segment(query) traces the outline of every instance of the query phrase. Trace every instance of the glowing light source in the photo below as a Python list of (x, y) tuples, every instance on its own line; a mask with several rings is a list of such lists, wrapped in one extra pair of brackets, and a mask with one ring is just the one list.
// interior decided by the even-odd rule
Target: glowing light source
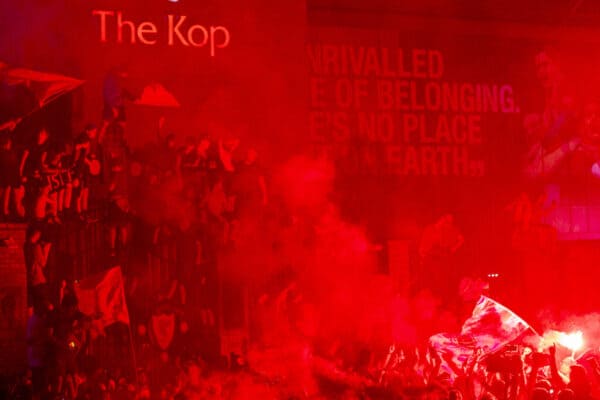
[(583, 335), (581, 331), (577, 331), (570, 333), (560, 333), (558, 340), (559, 344), (572, 351), (575, 352), (579, 350), (583, 347), (584, 343), (583, 339)]

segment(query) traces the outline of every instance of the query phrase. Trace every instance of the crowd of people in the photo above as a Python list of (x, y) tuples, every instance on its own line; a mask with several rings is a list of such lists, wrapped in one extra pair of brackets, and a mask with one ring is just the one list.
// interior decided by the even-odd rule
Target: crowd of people
[[(28, 223), (23, 248), (27, 273), (28, 300), (31, 314), (28, 324), (28, 359), (31, 370), (34, 394), (44, 393), (50, 383), (52, 391), (73, 398), (90, 398), (89, 382), (101, 372), (84, 369), (92, 357), (94, 366), (107, 367), (116, 360), (123, 362), (118, 353), (132, 355), (128, 348), (131, 338), (118, 329), (101, 333), (107, 343), (90, 333), (91, 319), (77, 311), (77, 300), (72, 285), (78, 271), (63, 271), (61, 265), (51, 265), (48, 260), (61, 225), (99, 223), (108, 228), (107, 264), (96, 266), (97, 270), (121, 263), (127, 274), (129, 305), (133, 322), (139, 322), (134, 340), (137, 345), (148, 338), (146, 322), (152, 314), (177, 315), (177, 335), (166, 344), (148, 346), (157, 351), (148, 361), (146, 347), (137, 351), (138, 362), (150, 367), (138, 372), (138, 382), (147, 382), (155, 392), (157, 387), (174, 387), (175, 365), (183, 369), (182, 354), (175, 360), (173, 353), (186, 346), (186, 356), (197, 357), (198, 346), (193, 351), (184, 344), (188, 324), (182, 314), (187, 303), (201, 301), (201, 323), (206, 330), (215, 330), (214, 293), (215, 282), (214, 259), (218, 250), (233, 240), (236, 221), (244, 213), (257, 213), (267, 200), (264, 178), (257, 165), (257, 152), (250, 149), (239, 163), (232, 158), (238, 141), (214, 142), (205, 137), (198, 140), (190, 137), (178, 148), (174, 134), (161, 135), (153, 148), (136, 151), (127, 148), (123, 135), (123, 122), (104, 122), (100, 129), (91, 124), (71, 143), (53, 143), (47, 129), (40, 129), (35, 143), (19, 151), (14, 148), (9, 133), (2, 136), (4, 219)], [(138, 288), (143, 271), (135, 269), (135, 265), (144, 261), (144, 255), (167, 240), (180, 239), (185, 235), (188, 240), (180, 244), (177, 264), (170, 269), (168, 283), (148, 301), (148, 293)], [(79, 339), (69, 340), (78, 330), (84, 335)], [(88, 355), (88, 360), (79, 360), (80, 355)], [(111, 354), (101, 360), (97, 354)], [(193, 277), (198, 285), (188, 281)], [(193, 290), (188, 296), (186, 287)]]
[(425, 397), (450, 399), (475, 398), (490, 400), (506, 398), (511, 399), (533, 399), (537, 400), (564, 399), (593, 399), (597, 394), (597, 384), (600, 374), (597, 354), (588, 354), (579, 358), (578, 363), (571, 357), (557, 356), (557, 347), (553, 344), (544, 351), (534, 351), (529, 347), (510, 346), (501, 352), (483, 357), (477, 351), (461, 365), (450, 373), (441, 366), (443, 361), (450, 365), (450, 360), (432, 350), (425, 354), (413, 349), (396, 349), (392, 346), (380, 379), (384, 382), (384, 386), (396, 386), (400, 392), (404, 392), (406, 387), (417, 388), (426, 393)]
[[(517, 356), (468, 360), (450, 373), (442, 365), (451, 363), (422, 343), (392, 345), (388, 355), (328, 337), (323, 345), (303, 337), (299, 329), (278, 331), (282, 346), (297, 345), (301, 361), (290, 358), (269, 363), (298, 370), (286, 376), (267, 376), (250, 367), (244, 353), (222, 357), (218, 338), (217, 261), (219, 253), (235, 245), (247, 224), (256, 227), (270, 201), (265, 173), (259, 164), (257, 151), (234, 138), (214, 138), (204, 134), (182, 138), (165, 130), (165, 117), (157, 118), (156, 139), (143, 148), (128, 147), (124, 101), (133, 97), (121, 88), (119, 71), (113, 71), (105, 81), (103, 118), (99, 124), (89, 124), (72, 139), (38, 126), (30, 143), (15, 138), (18, 119), (0, 125), (0, 193), (3, 221), (27, 224), (23, 253), (27, 271), (28, 317), (26, 336), (28, 372), (6, 390), (6, 398), (75, 399), (338, 398), (486, 399), (583, 400), (592, 399), (592, 380), (600, 378), (595, 356), (589, 358), (587, 370), (571, 361), (570, 370), (557, 370), (555, 348), (548, 354), (519, 351)], [(129, 323), (99, 324), (100, 316), (81, 313), (75, 281), (118, 265), (124, 271)], [(451, 290), (453, 285), (431, 276), (465, 241), (449, 213), (424, 230), (418, 251), (427, 284)], [(106, 237), (89, 246), (100, 246), (105, 254), (84, 272), (70, 269), (53, 255), (68, 230), (84, 229), (99, 224)], [(257, 299), (259, 306), (272, 299), (280, 315), (264, 324), (275, 330), (276, 320), (301, 320), (303, 294), (292, 276), (281, 281), (281, 289)], [(165, 244), (177, 254), (159, 287), (148, 287), (148, 256), (162, 258)]]
[[(90, 124), (72, 138), (53, 132), (42, 123), (36, 129), (30, 142), (16, 136), (20, 120), (14, 119), (0, 126), (0, 195), (3, 221), (27, 224), (23, 250), (27, 274), (28, 313), (27, 334), (27, 353), (33, 398), (100, 398), (99, 390), (120, 398), (152, 396), (158, 398), (173, 398), (178, 373), (194, 368), (203, 370), (207, 359), (218, 365), (218, 343), (212, 339), (216, 334), (216, 258), (219, 250), (234, 243), (237, 223), (247, 216), (258, 216), (268, 200), (264, 174), (258, 164), (258, 154), (254, 148), (241, 149), (239, 140), (231, 138), (212, 139), (207, 135), (185, 137), (183, 141), (173, 133), (164, 131), (164, 116), (157, 121), (156, 140), (141, 148), (130, 148), (127, 142), (124, 100), (128, 94), (120, 85), (120, 72), (112, 71), (105, 81), (103, 119), (98, 125)], [(118, 264), (124, 272), (131, 327), (118, 324), (103, 329), (96, 326), (97, 316), (83, 315), (79, 310), (74, 283), (92, 272), (100, 272)], [(84, 271), (73, 270), (52, 254), (67, 232), (86, 228), (97, 223), (107, 235), (89, 246), (99, 245), (105, 254)], [(173, 243), (176, 254), (158, 288), (148, 288), (144, 281), (148, 266), (148, 254), (161, 258), (159, 247)], [(170, 336), (156, 338), (159, 328), (152, 326), (155, 316), (173, 317)], [(185, 311), (191, 303), (200, 312), (188, 319)], [(134, 393), (125, 382), (138, 382)], [(191, 324), (194, 331), (194, 340), (189, 332)]]

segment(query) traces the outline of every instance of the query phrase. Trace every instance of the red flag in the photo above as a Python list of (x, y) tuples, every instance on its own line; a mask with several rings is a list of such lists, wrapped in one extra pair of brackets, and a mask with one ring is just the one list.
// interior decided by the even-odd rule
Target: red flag
[(460, 334), (456, 335), (445, 333), (438, 334), (430, 337), (429, 344), (438, 354), (442, 360), (442, 368), (451, 376), (461, 375), (467, 366), (485, 356), (495, 352), (507, 345), (525, 337), (529, 333), (537, 335), (534, 329), (521, 318), (503, 305), (485, 296), (481, 296), (472, 313), (471, 317), (464, 323)]
[(148, 85), (144, 88), (140, 97), (134, 104), (143, 105), (161, 107), (167, 107), (176, 108), (180, 107), (180, 104), (173, 94), (168, 91), (165, 87), (158, 83), (155, 83)]
[(484, 354), (492, 353), (510, 343), (516, 340), (529, 332), (537, 333), (533, 330), (529, 324), (513, 312), (501, 304), (485, 296), (481, 296), (473, 311), (472, 315), (462, 326), (461, 335), (473, 338), (477, 347), (481, 349)]
[(429, 342), (430, 347), (434, 350), (440, 358), (441, 366), (441, 370), (445, 372), (451, 377), (455, 377), (463, 374), (473, 358), (477, 349), (474, 342), (470, 338), (459, 335), (447, 333), (440, 333), (430, 337)]
[(31, 83), (31, 89), (40, 107), (43, 107), (55, 99), (73, 90), (82, 85), (84, 81), (70, 77), (51, 73), (36, 71), (23, 68), (13, 68), (8, 70), (7, 75), (7, 80), (12, 84), (19, 84), (27, 81)]
[(116, 322), (122, 322), (129, 325), (129, 317), (126, 302), (121, 268), (118, 266), (84, 279), (74, 286), (78, 297), (80, 310), (85, 314), (90, 315), (98, 319), (103, 328)]

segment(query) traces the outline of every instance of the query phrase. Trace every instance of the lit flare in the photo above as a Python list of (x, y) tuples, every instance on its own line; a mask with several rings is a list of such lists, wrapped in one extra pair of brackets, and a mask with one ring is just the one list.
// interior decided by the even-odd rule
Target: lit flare
[(558, 339), (558, 343), (564, 347), (574, 352), (579, 351), (583, 347), (584, 343), (582, 331), (576, 331), (571, 333), (567, 333), (561, 332)]

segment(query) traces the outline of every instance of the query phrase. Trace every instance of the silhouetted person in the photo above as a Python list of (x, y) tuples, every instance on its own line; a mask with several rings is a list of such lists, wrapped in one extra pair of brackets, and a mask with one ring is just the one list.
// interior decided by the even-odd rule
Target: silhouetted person
[(44, 301), (38, 301), (34, 304), (33, 313), (28, 319), (26, 332), (27, 354), (28, 367), (31, 369), (32, 377), (32, 400), (49, 398), (49, 388), (50, 380), (49, 378), (53, 343), (52, 330), (48, 320), (49, 304)]
[(567, 389), (560, 390), (557, 395), (557, 400), (575, 400), (575, 394), (571, 389), (565, 388)]
[(103, 119), (105, 123), (113, 121), (123, 125), (126, 120), (125, 111), (125, 102), (128, 100), (133, 100), (134, 96), (129, 91), (124, 88), (124, 82), (128, 76), (127, 72), (122, 67), (115, 67), (109, 71), (104, 80), (103, 85), (103, 94), (104, 104)]
[(78, 309), (78, 300), (74, 293), (68, 293), (64, 297), (60, 306), (57, 310), (54, 320), (54, 332), (56, 340), (56, 374), (58, 378), (56, 388), (58, 394), (62, 394), (64, 390), (72, 395), (75, 391), (73, 380), (77, 371), (77, 355), (83, 345), (82, 340), (81, 333), (84, 316)]
[(23, 249), (27, 273), (28, 295), (30, 307), (36, 304), (47, 300), (48, 283), (46, 271), (46, 267), (49, 253), (52, 244), (42, 239), (42, 232), (40, 228), (33, 224), (28, 230), (26, 234), (26, 238)]
[(570, 367), (569, 381), (568, 388), (572, 390), (575, 396), (575, 400), (586, 400), (591, 399), (591, 385), (589, 380), (587, 376), (587, 372), (583, 366), (576, 364)]
[(533, 389), (531, 396), (531, 400), (550, 400), (553, 398), (552, 397), (547, 389), (541, 387), (537, 387)]
[(24, 217), (25, 213), (22, 202), (24, 191), (19, 174), (19, 158), (17, 153), (13, 146), (12, 138), (7, 134), (0, 134), (0, 196), (2, 207), (2, 213), (5, 218), (9, 218), (11, 211), (11, 198), (13, 207), (19, 217)]

